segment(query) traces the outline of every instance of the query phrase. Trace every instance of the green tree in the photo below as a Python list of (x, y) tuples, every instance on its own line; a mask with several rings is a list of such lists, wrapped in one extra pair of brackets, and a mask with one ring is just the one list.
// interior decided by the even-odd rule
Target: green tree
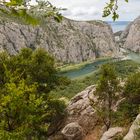
[(116, 103), (117, 102), (119, 97), (118, 96), (117, 92), (119, 91), (119, 82), (117, 78), (115, 70), (113, 66), (109, 64), (106, 64), (101, 67), (101, 76), (98, 83), (96, 90), (96, 92), (98, 103), (95, 104), (98, 114), (99, 112), (99, 116), (105, 125), (107, 129), (108, 130), (112, 124), (113, 112), (113, 108)]
[[(22, 78), (25, 79), (28, 84), (33, 84), (35, 81), (38, 85), (38, 92), (42, 92), (47, 93), (57, 85), (62, 84), (58, 82), (60, 78), (58, 75), (54, 65), (55, 63), (54, 59), (42, 48), (37, 49), (34, 51), (28, 48), (23, 48), (17, 55), (13, 56), (8, 56), (5, 58), (6, 57), (3, 53), (0, 58), (1, 58), (0, 66), (3, 71), (4, 71), (4, 65), (2, 64), (5, 64), (7, 68), (13, 75), (13, 77), (17, 75), (22, 79)], [(0, 76), (2, 82), (3, 80), (3, 84), (8, 81), (8, 77), (7, 79), (4, 78), (5, 74), (5, 73), (1, 71), (2, 73)], [(16, 78), (15, 80), (17, 80)]]
[(122, 120), (123, 118), (124, 120), (124, 118), (129, 121), (127, 122), (132, 122), (138, 114), (139, 113), (140, 101), (140, 72), (136, 72), (138, 73), (131, 74), (127, 79), (125, 84), (124, 91), (123, 95), (125, 99), (125, 101), (121, 103), (118, 109), (119, 113), (120, 112)]
[(132, 104), (136, 104), (139, 105), (140, 103), (140, 72), (136, 72), (138, 73), (131, 74), (128, 78), (126, 82), (124, 91), (124, 95), (128, 102)]
[(60, 101), (49, 95), (49, 91), (53, 89), (59, 81), (59, 78), (55, 69), (54, 65), (54, 61), (52, 57), (48, 55), (46, 51), (42, 49), (38, 49), (34, 52), (30, 49), (23, 49), (20, 53), (15, 56), (10, 56), (6, 53), (2, 53), (0, 56), (0, 66), (1, 70), (0, 75), (0, 80), (1, 84), (0, 85), (0, 139), (9, 139), (13, 140), (18, 139), (16, 140), (23, 139), (39, 139), (47, 136), (47, 133), (50, 126), (64, 115), (64, 110), (65, 106), (64, 102)]
[(123, 125), (127, 125), (134, 121), (134, 120), (139, 113), (140, 101), (140, 72), (135, 72), (137, 73), (134, 73), (128, 76), (125, 82), (124, 89), (123, 87), (123, 92), (122, 96), (124, 100), (119, 104), (116, 114), (117, 118), (117, 120), (116, 120), (118, 124)]

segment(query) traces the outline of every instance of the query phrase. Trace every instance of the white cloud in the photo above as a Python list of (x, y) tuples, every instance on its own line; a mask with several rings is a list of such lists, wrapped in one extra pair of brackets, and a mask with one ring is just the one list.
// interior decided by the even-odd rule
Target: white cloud
[[(69, 18), (77, 20), (90, 20), (97, 19), (108, 20), (112, 20), (111, 17), (106, 18), (102, 18), (102, 11), (104, 7), (106, 2), (110, 0), (51, 0), (51, 1), (55, 6), (63, 8), (67, 8), (67, 10), (62, 12), (63, 15)], [(137, 17), (140, 13), (140, 0), (129, 0), (129, 2), (128, 4), (122, 0), (119, 6), (119, 12), (120, 16), (119, 20), (132, 20)]]

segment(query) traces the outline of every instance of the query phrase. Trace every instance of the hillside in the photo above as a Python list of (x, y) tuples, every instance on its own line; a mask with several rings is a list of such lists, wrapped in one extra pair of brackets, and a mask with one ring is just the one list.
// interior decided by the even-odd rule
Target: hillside
[(122, 33), (120, 37), (120, 42), (124, 43), (123, 44), (122, 47), (128, 49), (129, 49), (135, 52), (140, 52), (140, 15), (139, 17), (134, 20), (134, 21), (130, 23)]
[(110, 26), (108, 24), (101, 21), (97, 21), (83, 22), (74, 21), (64, 18), (62, 22), (61, 23), (57, 23), (53, 21), (47, 21), (43, 25), (34, 27), (26, 25), (22, 25), (14, 22), (0, 20), (0, 51), (5, 50), (9, 52), (11, 54), (15, 54), (19, 52), (21, 48), (26, 47), (28, 47), (34, 49), (39, 47), (43, 47), (59, 61), (62, 61), (66, 63), (75, 63), (85, 61), (91, 59), (89, 60), (94, 60), (95, 58), (107, 56), (116, 56), (118, 52), (117, 47), (116, 49), (112, 30)]

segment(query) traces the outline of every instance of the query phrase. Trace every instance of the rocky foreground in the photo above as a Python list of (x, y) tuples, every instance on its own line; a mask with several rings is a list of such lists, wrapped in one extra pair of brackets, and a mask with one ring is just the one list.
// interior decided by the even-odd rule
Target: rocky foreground
[(116, 47), (112, 30), (110, 26), (107, 23), (100, 21), (81, 22), (69, 20), (65, 18), (64, 18), (62, 22), (61, 23), (57, 23), (53, 21), (48, 21), (43, 25), (34, 27), (26, 25), (22, 25), (14, 22), (0, 20), (0, 51), (5, 50), (9, 52), (11, 54), (15, 54), (19, 52), (21, 48), (28, 47), (34, 49), (39, 47), (43, 47), (44, 48), (58, 60), (61, 61), (68, 63), (72, 62), (76, 63), (84, 61), (91, 59), (93, 60), (98, 57), (109, 56), (116, 56), (118, 52), (118, 50)]
[[(60, 129), (56, 134), (56, 135), (50, 137), (49, 140), (113, 140), (117, 137), (115, 136), (122, 136), (124, 137), (123, 140), (135, 140), (136, 138), (135, 135), (134, 136), (136, 130), (140, 129), (140, 123), (139, 125), (140, 119), (140, 114), (138, 115), (136, 119), (133, 123), (129, 130), (130, 131), (126, 131), (126, 128), (117, 127), (110, 128), (107, 132), (103, 124), (101, 124), (97, 116), (97, 112), (96, 111), (91, 104), (91, 99), (93, 99), (95, 103), (97, 100), (96, 96), (94, 94), (95, 89), (96, 91), (96, 87), (94, 85), (87, 88), (83, 91), (82, 92), (77, 94), (74, 98), (72, 98), (67, 108), (67, 116), (63, 122), (62, 123)], [(117, 107), (118, 103), (115, 106), (114, 104), (114, 109)], [(137, 138), (137, 140), (139, 140), (139, 138)]]

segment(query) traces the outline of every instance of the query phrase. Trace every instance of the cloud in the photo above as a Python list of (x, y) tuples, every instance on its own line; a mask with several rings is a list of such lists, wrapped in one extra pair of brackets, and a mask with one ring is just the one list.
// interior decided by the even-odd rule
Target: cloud
[(65, 11), (61, 12), (64, 13), (62, 14), (70, 18), (76, 19), (80, 19), (78, 20), (82, 19), (85, 20), (83, 19), (87, 19), (90, 18), (88, 19), (92, 18), (89, 16), (93, 16), (92, 17), (99, 15), (97, 16), (101, 15), (100, 9), (99, 11), (96, 7), (92, 6), (88, 7), (89, 8), (82, 6), (80, 7), (74, 7)]
[[(112, 20), (111, 17), (106, 18), (102, 18), (102, 11), (104, 7), (106, 2), (110, 0), (51, 0), (51, 1), (55, 6), (63, 8), (67, 8), (67, 10), (66, 11), (62, 11), (62, 14), (68, 18), (78, 20), (90, 20), (97, 19), (108, 20)], [(119, 20), (132, 20), (138, 16), (139, 16), (140, 12), (140, 0), (129, 0), (129, 3), (123, 2), (125, 1), (120, 1), (119, 7), (119, 11), (120, 16)]]

